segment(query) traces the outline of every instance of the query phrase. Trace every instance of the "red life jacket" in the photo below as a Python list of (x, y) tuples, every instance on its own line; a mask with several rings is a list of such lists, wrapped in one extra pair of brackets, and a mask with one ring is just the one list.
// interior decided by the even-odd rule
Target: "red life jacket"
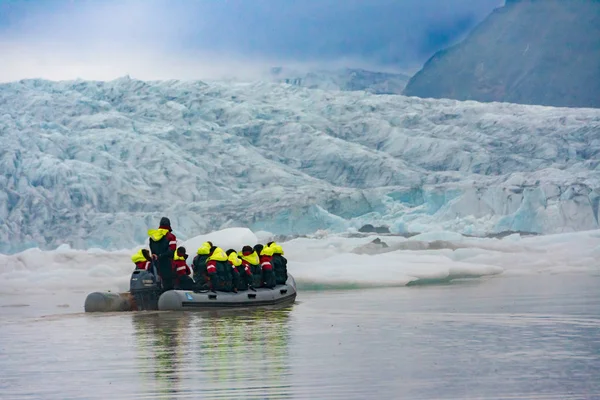
[(149, 270), (150, 266), (150, 261), (147, 260), (144, 254), (144, 253), (143, 249), (140, 249), (140, 250), (133, 255), (132, 255), (131, 259), (134, 263), (136, 267), (136, 270)]
[(186, 260), (177, 256), (177, 254), (176, 253), (175, 258), (172, 262), (172, 270), (174, 275), (178, 277), (188, 275), (192, 272), (186, 262)]
[(138, 270), (149, 270), (151, 265), (150, 261), (141, 261), (135, 263), (137, 271)]
[(260, 263), (262, 270), (264, 270), (269, 271), (273, 269), (271, 262), (272, 258), (272, 256), (265, 255), (261, 255), (260, 258)]

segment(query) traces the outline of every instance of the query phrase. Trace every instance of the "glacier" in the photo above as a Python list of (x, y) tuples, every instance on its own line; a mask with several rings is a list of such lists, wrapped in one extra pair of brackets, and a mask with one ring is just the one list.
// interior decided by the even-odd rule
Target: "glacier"
[(29, 248), (53, 249), (65, 243), (74, 249), (100, 248), (105, 250), (128, 249), (146, 241), (146, 229), (155, 226), (162, 215), (170, 216), (176, 235), (183, 240), (218, 229), (241, 227), (283, 235), (305, 235), (321, 230), (337, 232), (353, 231), (365, 224), (388, 227), (393, 234), (407, 234), (446, 231), (475, 236), (520, 232), (550, 234), (598, 229), (600, 194), (600, 110), (422, 99), (402, 96), (320, 90), (270, 82), (140, 81), (127, 77), (108, 82), (24, 80), (0, 85), (0, 252), (10, 254)]

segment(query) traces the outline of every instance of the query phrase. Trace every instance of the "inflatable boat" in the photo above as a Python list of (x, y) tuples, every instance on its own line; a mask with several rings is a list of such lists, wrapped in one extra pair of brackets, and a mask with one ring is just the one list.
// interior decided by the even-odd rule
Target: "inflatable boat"
[(130, 291), (123, 293), (99, 292), (90, 293), (85, 300), (84, 308), (86, 312), (105, 312), (155, 310), (163, 311), (172, 310), (202, 310), (218, 308), (251, 307), (273, 305), (293, 302), (297, 295), (295, 279), (288, 272), (288, 279), (285, 285), (278, 285), (271, 289), (267, 288), (258, 288), (236, 293), (203, 290), (199, 291), (175, 290), (161, 291), (159, 282), (154, 279), (155, 275), (147, 271), (135, 270), (130, 281)]
[(245, 291), (236, 293), (222, 292), (211, 292), (201, 293), (189, 291), (175, 290), (171, 290), (166, 292), (161, 295), (158, 301), (158, 310), (177, 310), (206, 309), (220, 307), (245, 307), (267, 305), (273, 305), (288, 302), (293, 302), (296, 296), (295, 285), (288, 280), (287, 285), (279, 285), (272, 289), (263, 288), (259, 288), (254, 291)]

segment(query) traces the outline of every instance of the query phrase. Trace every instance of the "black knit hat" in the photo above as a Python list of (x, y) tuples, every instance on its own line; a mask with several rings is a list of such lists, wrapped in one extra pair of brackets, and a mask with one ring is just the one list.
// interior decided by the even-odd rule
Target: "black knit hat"
[(261, 244), (256, 244), (254, 247), (254, 249), (259, 255), (262, 250), (263, 250), (264, 246)]
[(166, 217), (162, 217), (159, 225), (162, 226), (171, 227), (170, 219)]

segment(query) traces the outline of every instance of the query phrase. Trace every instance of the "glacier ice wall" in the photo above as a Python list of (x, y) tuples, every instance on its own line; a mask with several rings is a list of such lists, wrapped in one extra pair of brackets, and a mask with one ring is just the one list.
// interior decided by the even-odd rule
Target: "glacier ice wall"
[(512, 230), (542, 233), (555, 233), (598, 228), (600, 193), (600, 110), (555, 108), (496, 103), (487, 104), (349, 92), (328, 92), (272, 83), (212, 83), (171, 81), (147, 82), (124, 78), (109, 82), (26, 80), (0, 86), (0, 252), (14, 252), (30, 247), (53, 248), (65, 242), (74, 248), (129, 248), (145, 241), (145, 233), (164, 214), (171, 218), (176, 234), (183, 239), (216, 229), (238, 226), (284, 234), (301, 234), (323, 229), (341, 231), (368, 223), (389, 225), (393, 232), (421, 232), (445, 230), (480, 235)]

